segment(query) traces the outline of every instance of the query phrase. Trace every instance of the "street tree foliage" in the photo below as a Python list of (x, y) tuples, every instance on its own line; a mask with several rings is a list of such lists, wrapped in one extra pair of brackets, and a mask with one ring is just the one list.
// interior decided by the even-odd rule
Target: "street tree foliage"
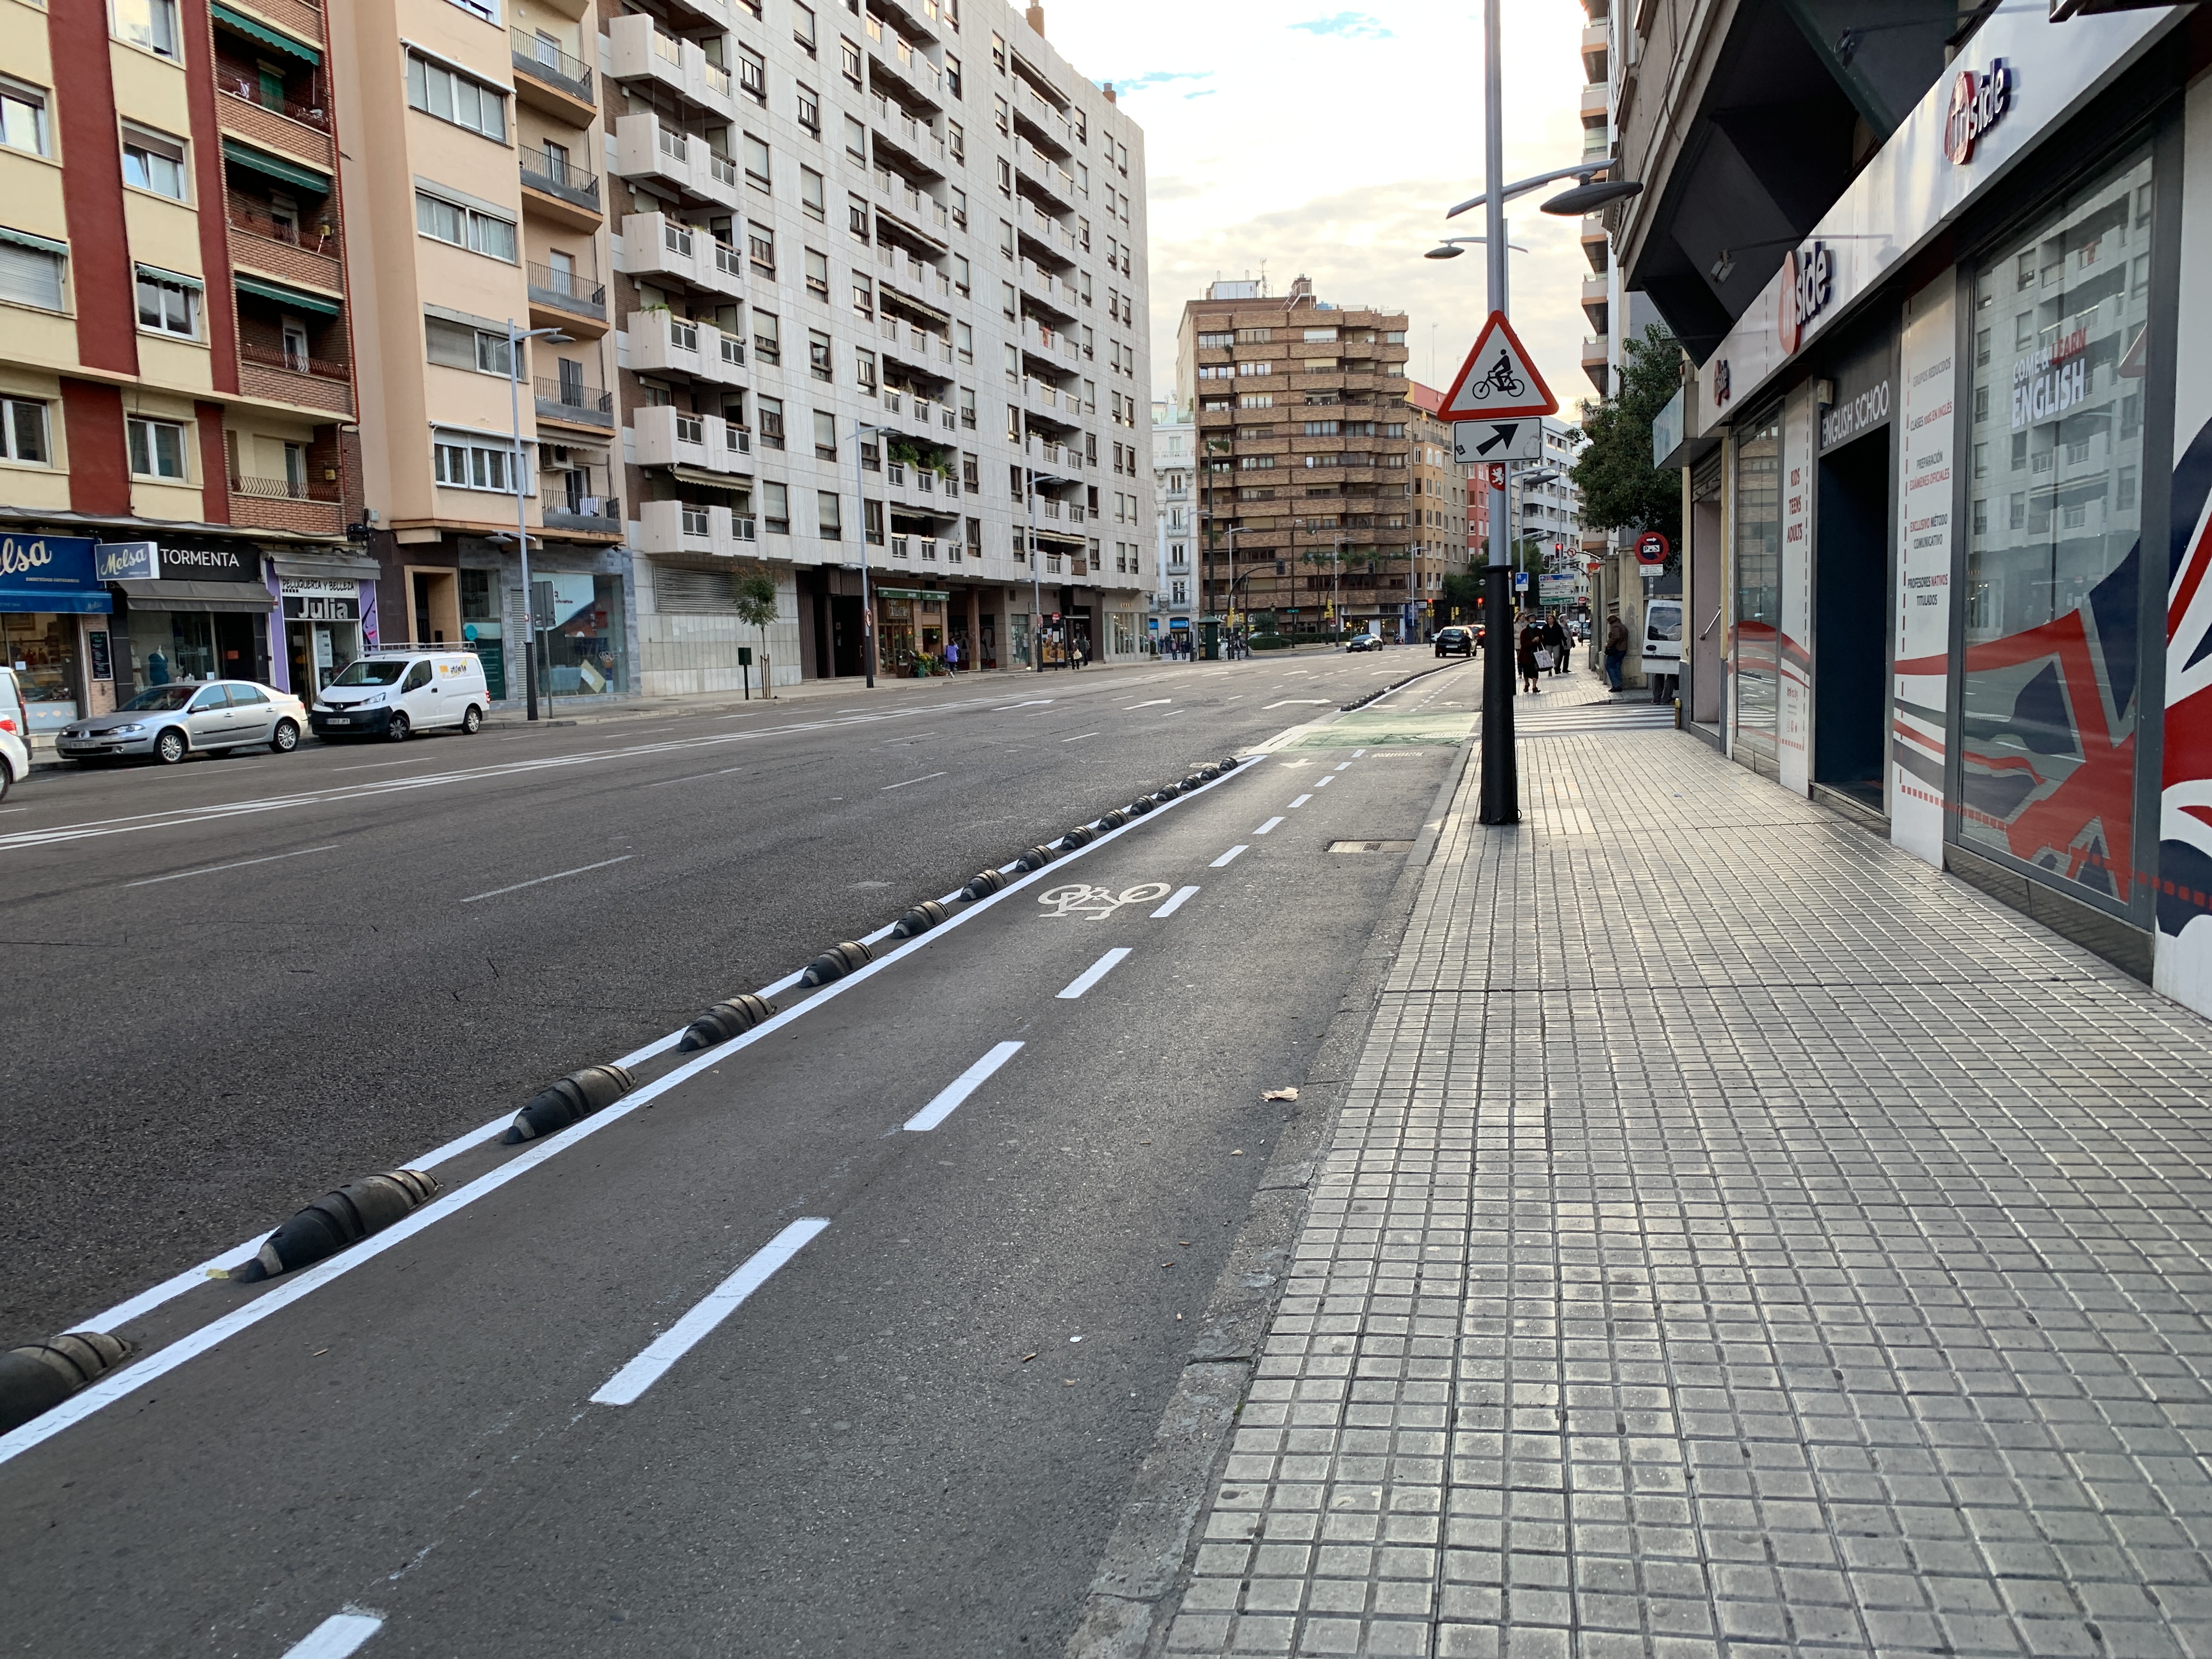
[(735, 609), (739, 623), (754, 627), (761, 633), (761, 657), (765, 689), (768, 659), (766, 629), (777, 617), (776, 588), (774, 580), (765, 571), (757, 568), (740, 572), (734, 578)]
[(1680, 474), (1652, 465), (1653, 421), (1680, 388), (1680, 350), (1675, 339), (1661, 325), (1650, 324), (1641, 338), (1623, 340), (1624, 358), (1617, 395), (1583, 407), (1583, 428), (1587, 441), (1571, 473), (1580, 493), (1582, 522), (1585, 529), (1659, 531), (1679, 547), (1681, 520)]

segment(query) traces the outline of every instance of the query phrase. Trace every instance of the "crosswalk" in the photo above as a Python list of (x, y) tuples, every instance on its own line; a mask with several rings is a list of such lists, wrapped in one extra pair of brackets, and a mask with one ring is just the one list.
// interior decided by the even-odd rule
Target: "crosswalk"
[(1547, 706), (1533, 697), (1516, 696), (1513, 714), (1515, 735), (1519, 740), (1577, 734), (1611, 734), (1644, 730), (1674, 729), (1676, 723), (1673, 704), (1653, 704), (1646, 701), (1564, 702)]

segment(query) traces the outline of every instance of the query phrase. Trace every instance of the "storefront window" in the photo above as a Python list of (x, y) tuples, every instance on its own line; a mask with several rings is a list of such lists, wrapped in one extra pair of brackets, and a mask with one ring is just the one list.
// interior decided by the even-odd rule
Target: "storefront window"
[(4, 661), (14, 669), (26, 703), (25, 716), (32, 733), (58, 730), (77, 717), (79, 678), (77, 660), (78, 617), (73, 614), (0, 612), (0, 642), (4, 642)]
[(2151, 162), (2142, 151), (2071, 195), (2035, 229), (1984, 262), (1975, 289), (1970, 471), (1962, 728), (1962, 841), (2012, 856), (2117, 902), (2130, 898), (2138, 649), (2139, 501), (2150, 241)]
[(129, 620), (137, 682), (143, 687), (217, 678), (217, 654), (213, 617), (208, 613), (133, 610)]
[(618, 692), (625, 690), (626, 629), (619, 577), (563, 573), (538, 581), (553, 588), (553, 624), (542, 634), (550, 694), (558, 696)]
[(1736, 590), (1732, 662), (1736, 744), (1753, 762), (1776, 763), (1778, 696), (1778, 633), (1780, 620), (1780, 410), (1778, 405), (1745, 424), (1738, 441), (1735, 511)]

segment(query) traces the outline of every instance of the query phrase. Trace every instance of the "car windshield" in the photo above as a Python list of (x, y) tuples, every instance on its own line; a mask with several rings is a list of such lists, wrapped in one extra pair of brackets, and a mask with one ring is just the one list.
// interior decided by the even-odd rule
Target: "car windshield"
[(195, 684), (183, 683), (149, 687), (122, 706), (122, 712), (164, 712), (181, 710), (198, 688)]
[(333, 686), (390, 685), (397, 683), (404, 673), (409, 665), (404, 659), (361, 659), (355, 661), (329, 684)]

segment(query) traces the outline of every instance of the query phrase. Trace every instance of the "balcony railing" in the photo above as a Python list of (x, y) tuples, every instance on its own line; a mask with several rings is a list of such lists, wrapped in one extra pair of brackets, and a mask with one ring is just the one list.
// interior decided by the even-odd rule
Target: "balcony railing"
[(520, 165), (520, 180), (526, 185), (596, 213), (600, 211), (600, 182), (598, 177), (542, 152), (524, 151)]
[(530, 301), (603, 321), (606, 319), (605, 287), (568, 270), (557, 270), (550, 266), (532, 262), (526, 264), (527, 294)]
[(611, 428), (613, 424), (613, 398), (611, 392), (554, 378), (538, 377), (534, 385), (538, 412), (542, 417)]
[(258, 82), (219, 71), (216, 77), (218, 88), (258, 106), (327, 133), (331, 129), (329, 116), (325, 107), (293, 102), (278, 94), (271, 94)]
[(542, 511), (542, 522), (546, 528), (599, 532), (602, 533), (619, 532), (623, 520), (619, 497), (577, 495), (549, 502)]
[(320, 501), (337, 501), (336, 485), (328, 486), (328, 493), (313, 493), (305, 480), (235, 477), (228, 482), (232, 495), (266, 500)]
[(339, 257), (341, 250), (337, 224), (316, 219), (313, 228), (304, 229), (298, 222), (279, 221), (256, 209), (234, 192), (226, 204), (226, 217), (233, 227), (270, 240), (283, 242), (315, 254), (331, 258)]
[(240, 341), (238, 349), (241, 361), (319, 379), (344, 381), (351, 380), (350, 366), (343, 361), (325, 359)]
[(592, 68), (531, 33), (518, 27), (510, 27), (513, 66), (586, 104), (596, 104)]

